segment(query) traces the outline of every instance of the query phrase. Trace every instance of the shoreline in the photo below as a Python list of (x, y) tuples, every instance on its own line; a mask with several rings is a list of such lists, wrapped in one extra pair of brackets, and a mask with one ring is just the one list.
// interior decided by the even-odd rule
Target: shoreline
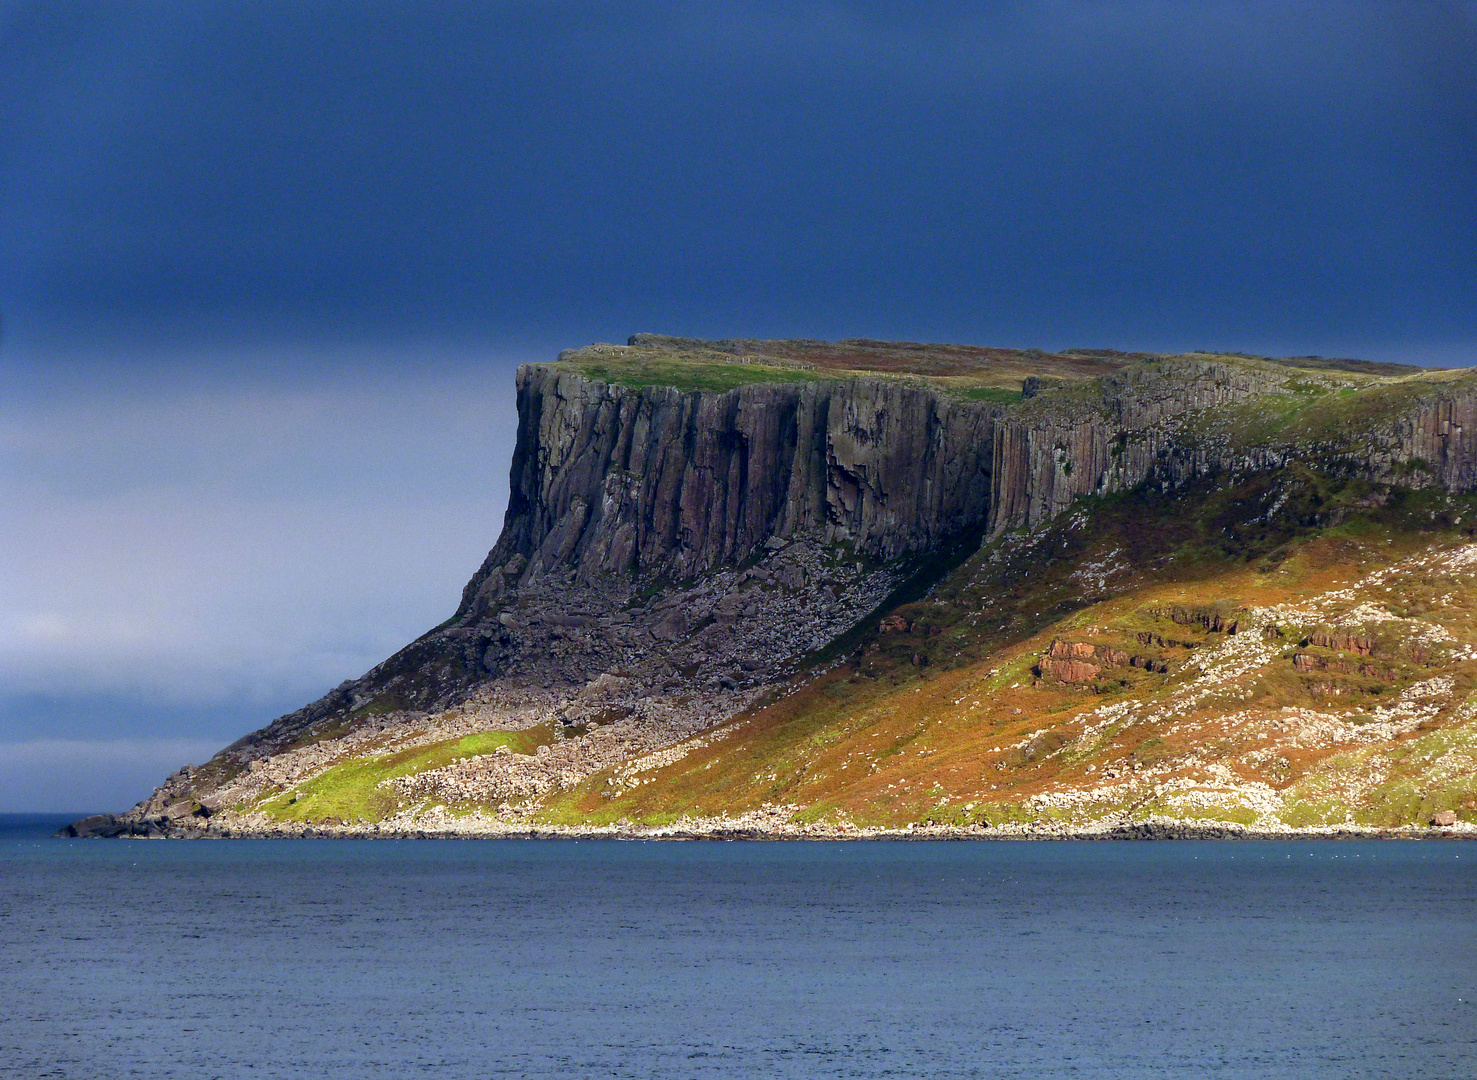
[(1230, 823), (1192, 823), (1162, 818), (1077, 827), (1043, 825), (959, 826), (930, 825), (890, 828), (827, 824), (796, 825), (728, 819), (686, 820), (663, 826), (537, 825), (479, 821), (472, 827), (419, 828), (364, 826), (237, 827), (216, 825), (182, 828), (167, 819), (126, 819), (112, 815), (99, 815), (69, 824), (53, 835), (59, 838), (246, 840), (277, 839), (410, 840), (563, 840), (775, 842), (780, 841), (847, 842), (892, 841), (1149, 841), (1172, 840), (1278, 841), (1349, 840), (1477, 840), (1477, 827), (1465, 823), (1452, 826), (1419, 825), (1386, 828), (1345, 825), (1299, 829), (1246, 826)]

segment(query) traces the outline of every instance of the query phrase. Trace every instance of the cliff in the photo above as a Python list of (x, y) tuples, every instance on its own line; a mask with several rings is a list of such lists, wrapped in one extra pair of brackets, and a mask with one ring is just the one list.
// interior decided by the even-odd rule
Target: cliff
[[(1123, 492), (1149, 481), (1173, 487), (1206, 475), (1273, 469), (1304, 456), (1380, 483), (1436, 484), (1453, 491), (1477, 485), (1477, 386), (1470, 377), (1391, 387), (1341, 373), (1248, 360), (1216, 361), (1191, 358), (1153, 358), (1088, 381), (1044, 386), (1031, 379), (1019, 406), (961, 400), (942, 387), (859, 376), (844, 381), (746, 385), (724, 393), (683, 392), (668, 386), (623, 387), (556, 366), (528, 366), (518, 371), (519, 437), (512, 468), (512, 493), (503, 536), (472, 585), (517, 553), (527, 557), (527, 576), (571, 566), (581, 579), (647, 573), (682, 579), (747, 558), (770, 537), (812, 536), (826, 544), (844, 542), (876, 560), (893, 559), (987, 524), (990, 533), (1041, 525), (1082, 497)], [(1341, 395), (1359, 395), (1354, 417)]]
[[(1090, 351), (1061, 354), (872, 342), (704, 342), (639, 335), (628, 345), (580, 349), (517, 372), (518, 433), (504, 530), (449, 620), (356, 680), (233, 744), (205, 766), (175, 774), (127, 820), (166, 822), (165, 830), (221, 828), (222, 822), (304, 820), (303, 784), (324, 786), (351, 762), (396, 760), (347, 784), (367, 821), (418, 820), (434, 805), (473, 805), (509, 821), (548, 811), (551, 799), (630, 776), (631, 761), (660, 760), (737, 717), (762, 714), (845, 659), (861, 671), (874, 653), (923, 678), (945, 630), (929, 613), (898, 615), (927, 591), (962, 612), (947, 632), (949, 664), (982, 661), (991, 648), (1013, 647), (1095, 596), (1158, 537), (1101, 550), (1100, 561), (1067, 566), (1074, 539), (1040, 562), (1067, 510), (1080, 527), (1132, 496), (1187, 500), (1185, 507), (1225, 506), (1225, 492), (1240, 491), (1219, 532), (1247, 536), (1245, 559), (1344, 517), (1421, 490), (1464, 493), (1477, 484), (1477, 382), (1463, 373), (1426, 373), (1341, 361), (1282, 361), (1208, 354), (1170, 357)], [(1153, 634), (1120, 643), (1049, 644), (1035, 679), (1077, 684), (1113, 668), (1057, 656), (1123, 657), (1132, 678), (1175, 676), (1173, 659), (1135, 647)], [(1317, 658), (1300, 660), (1299, 676), (1345, 669)]]
[(1465, 490), (1477, 485), (1477, 378), (1448, 372), (1384, 383), (1318, 369), (1304, 370), (1254, 360), (1210, 361), (1191, 357), (1147, 361), (1078, 386), (1058, 386), (1039, 390), (995, 425), (989, 522), (992, 534), (1020, 526), (1035, 528), (1066, 510), (1079, 498), (1125, 492), (1147, 482), (1173, 488), (1206, 476), (1234, 477), (1275, 470), (1297, 460), (1380, 484)]
[(666, 386), (620, 387), (552, 367), (528, 366), (518, 371), (519, 432), (504, 533), (470, 588), (482, 589), (488, 574), (517, 554), (527, 559), (521, 580), (569, 568), (580, 581), (648, 574), (683, 580), (722, 565), (740, 564), (771, 538), (811, 537), (824, 544), (847, 542), (855, 551), (883, 561), (933, 546), (943, 538), (982, 526), (989, 507), (991, 439), (999, 406), (947, 399), (932, 389), (896, 381), (856, 378), (841, 382), (747, 385), (723, 393), (686, 393)]

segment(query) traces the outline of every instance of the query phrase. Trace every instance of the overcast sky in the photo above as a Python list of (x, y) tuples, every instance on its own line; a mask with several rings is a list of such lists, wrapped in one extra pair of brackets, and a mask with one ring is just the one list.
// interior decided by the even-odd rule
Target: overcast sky
[(1040, 347), (1209, 348), (1467, 365), (1477, 351), (1477, 4), (1420, 2), (662, 3), (64, 3), (0, 4), (0, 810), (123, 808), (166, 774), (364, 670), (448, 614), (501, 524), (511, 446), (513, 369), (568, 346), (649, 330), (709, 336), (866, 336)]

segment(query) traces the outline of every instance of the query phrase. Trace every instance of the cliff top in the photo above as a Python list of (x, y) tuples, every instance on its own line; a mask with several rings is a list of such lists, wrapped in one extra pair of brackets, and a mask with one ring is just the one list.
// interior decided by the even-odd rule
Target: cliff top
[[(1052, 352), (967, 345), (849, 339), (833, 342), (805, 339), (775, 340), (745, 339), (709, 340), (637, 333), (624, 345), (598, 343), (560, 353), (555, 365), (622, 386), (669, 385), (685, 391), (722, 391), (753, 383), (843, 379), (860, 375), (916, 378), (976, 400), (1016, 400), (1026, 379), (1032, 376), (1074, 381), (1092, 379), (1136, 363), (1174, 358), (1174, 354), (1079, 348)], [(1380, 380), (1432, 374), (1426, 369), (1407, 365), (1315, 356), (1280, 358), (1203, 351), (1183, 355), (1192, 359), (1265, 363), (1325, 372), (1334, 371)]]

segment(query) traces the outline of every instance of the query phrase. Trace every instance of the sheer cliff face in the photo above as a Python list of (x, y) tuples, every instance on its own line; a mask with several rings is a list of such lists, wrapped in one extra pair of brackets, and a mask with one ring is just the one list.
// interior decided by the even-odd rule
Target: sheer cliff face
[(1233, 468), (1238, 464), (1229, 445), (1207, 452), (1187, 436), (1197, 414), (1285, 391), (1297, 374), (1279, 370), (1187, 360), (1138, 365), (1081, 386), (1056, 388), (1037, 395), (996, 426), (992, 456), (996, 465), (991, 495), (990, 530), (997, 533), (1013, 527), (1039, 525), (1067, 509), (1077, 497), (1126, 491), (1152, 478), (1173, 484), (1216, 469)]
[(985, 528), (994, 533), (1048, 522), (1080, 496), (1111, 494), (1151, 481), (1172, 487), (1201, 475), (1275, 468), (1309, 456), (1378, 482), (1463, 489), (1477, 484), (1477, 395), (1466, 382), (1421, 393), (1374, 391), (1358, 422), (1343, 425), (1322, 414), (1257, 435), (1269, 403), (1348, 386), (1346, 376), (1259, 364), (1177, 359), (1134, 365), (1091, 382), (1046, 389), (1014, 408), (958, 400), (927, 386), (886, 379), (748, 385), (723, 393), (685, 393), (666, 387), (624, 388), (548, 366), (525, 366), (518, 375), (520, 427), (505, 532), (468, 592), (469, 599), (490, 573), (523, 555), (515, 578), (526, 580), (566, 567), (584, 582), (629, 575), (683, 579), (747, 559), (769, 539), (803, 537), (827, 544), (842, 542), (879, 561), (936, 546), (943, 538)]
[(931, 546), (945, 536), (983, 526), (988, 506), (996, 406), (951, 400), (928, 388), (884, 380), (749, 385), (723, 393), (684, 393), (665, 387), (622, 388), (543, 366), (521, 368), (518, 378), (520, 426), (505, 532), (490, 561), (499, 566), (517, 554), (526, 557), (525, 579), (570, 566), (581, 580), (635, 573), (682, 579), (747, 558), (769, 539), (807, 537), (827, 543), (850, 542), (859, 553), (884, 560)]
[[(1260, 365), (1180, 359), (1137, 365), (1089, 383), (1044, 391), (994, 425), (989, 523), (992, 535), (1019, 526), (1034, 528), (1067, 509), (1080, 496), (1112, 494), (1149, 482), (1173, 487), (1206, 475), (1238, 475), (1281, 468), (1294, 460), (1356, 476), (1377, 484), (1467, 490), (1477, 486), (1477, 389), (1470, 378), (1430, 383), (1415, 391), (1408, 385), (1357, 388), (1341, 375)], [(1330, 390), (1358, 396), (1332, 402)]]
[(1448, 490), (1469, 490), (1477, 486), (1477, 391), (1467, 385), (1424, 400), (1416, 409), (1394, 418), (1364, 444), (1364, 452), (1355, 456), (1356, 463), (1371, 479), (1389, 483), (1405, 483), (1414, 486), (1438, 485)]

